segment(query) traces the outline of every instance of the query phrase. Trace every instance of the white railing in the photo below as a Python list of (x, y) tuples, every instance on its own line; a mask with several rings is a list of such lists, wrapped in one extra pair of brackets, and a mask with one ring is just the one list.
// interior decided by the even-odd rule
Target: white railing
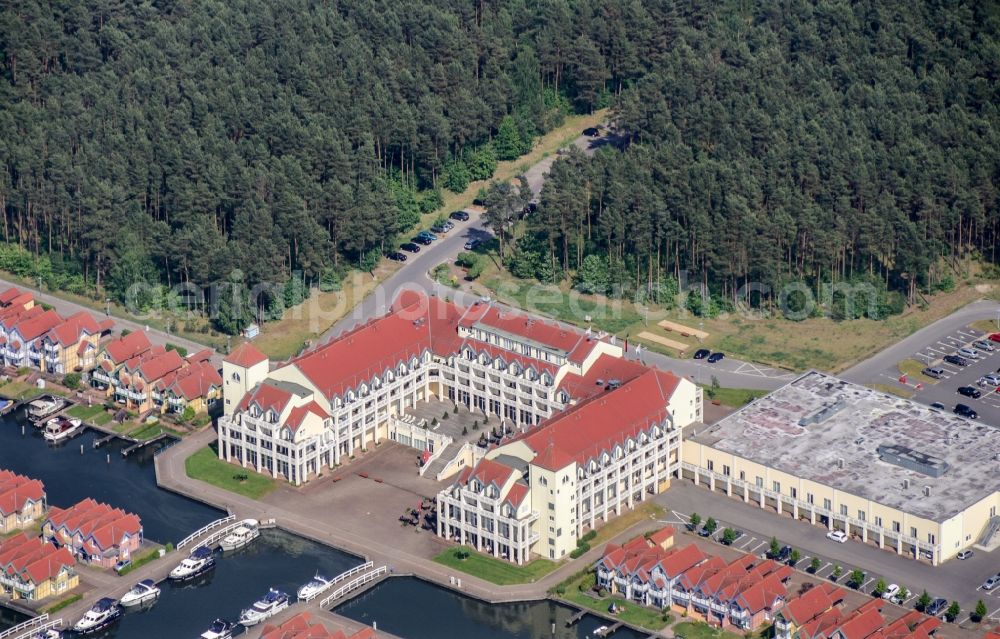
[(229, 516), (212, 522), (203, 527), (182, 540), (174, 547), (179, 550), (180, 550), (202, 535), (220, 527), (225, 526), (235, 521), (235, 515), (229, 515)]
[(359, 573), (365, 572), (373, 567), (373, 561), (369, 561), (364, 564), (357, 566), (346, 571), (334, 578), (328, 583), (320, 589), (308, 597), (302, 598), (301, 601), (310, 601), (335, 585)]
[[(14, 639), (30, 639), (35, 636), (35, 633), (42, 632), (51, 629), (58, 629), (62, 627), (63, 621), (62, 618), (51, 620), (45, 622), (23, 633), (11, 638)], [(47, 613), (45, 615), (47, 618)]]
[[(49, 616), (46, 612), (38, 616), (33, 617), (6, 630), (0, 633), (0, 639), (5, 639), (22, 636), (30, 632), (34, 632), (40, 629), (39, 627), (47, 623)], [(61, 624), (61, 619), (57, 621)]]
[(388, 571), (386, 566), (382, 566), (372, 571), (364, 574), (354, 579), (340, 587), (320, 602), (320, 607), (325, 609), (329, 605), (349, 592), (354, 590), (379, 578), (387, 573)]

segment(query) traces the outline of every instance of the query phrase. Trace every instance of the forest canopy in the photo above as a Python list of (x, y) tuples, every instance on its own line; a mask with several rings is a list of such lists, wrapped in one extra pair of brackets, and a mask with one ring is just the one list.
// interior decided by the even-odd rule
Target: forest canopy
[(506, 251), (507, 266), (517, 275), (551, 281), (573, 276), (583, 289), (649, 293), (674, 290), (681, 270), (726, 298), (747, 281), (867, 279), (904, 294), (941, 282), (940, 262), (975, 252), (995, 262), (998, 225), (998, 12), (991, 2), (925, 2), (580, 0), (207, 0), (196, 2), (169, 0), (19, 0), (0, 9), (0, 207), (2, 211), (0, 268), (44, 278), (52, 288), (107, 289), (120, 297), (132, 281), (209, 285), (241, 271), (249, 282), (287, 282), (285, 301), (302, 299), (304, 282), (334, 283), (345, 265), (369, 267), (395, 235), (441, 204), (441, 188), (457, 190), (492, 173), (498, 160), (515, 158), (568, 113), (612, 105), (624, 144), (587, 157), (574, 153), (556, 163), (526, 233)]

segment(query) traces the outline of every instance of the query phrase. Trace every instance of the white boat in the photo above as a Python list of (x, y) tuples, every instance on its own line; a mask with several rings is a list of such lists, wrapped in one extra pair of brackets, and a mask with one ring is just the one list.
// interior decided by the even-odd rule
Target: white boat
[(81, 430), (82, 426), (82, 420), (75, 418), (69, 418), (62, 416), (57, 416), (44, 423), (43, 436), (49, 443), (59, 443), (67, 440), (71, 438)]
[(36, 634), (31, 635), (31, 639), (62, 639), (62, 632), (53, 628), (48, 629), (40, 631), (35, 633)]
[(200, 639), (232, 639), (235, 623), (222, 619), (216, 619), (207, 630), (200, 635)]
[(249, 608), (242, 611), (239, 621), (243, 626), (249, 627), (260, 623), (280, 612), (289, 606), (289, 598), (287, 594), (283, 592), (272, 588), (265, 596), (257, 601)]
[(319, 595), (328, 587), (332, 580), (317, 573), (311, 580), (299, 588), (297, 592), (297, 599), (300, 601), (309, 601)]
[(596, 636), (603, 637), (607, 634), (609, 629), (607, 625), (602, 625), (595, 629), (592, 633)]
[(212, 552), (208, 547), (200, 546), (193, 550), (190, 556), (185, 559), (169, 573), (169, 578), (176, 581), (184, 581), (193, 579), (207, 572), (215, 567), (215, 559)]
[(27, 415), (29, 419), (37, 422), (42, 420), (60, 410), (65, 405), (65, 401), (61, 398), (53, 396), (44, 396), (30, 402), (27, 407)]
[(160, 594), (160, 589), (152, 579), (147, 579), (138, 583), (123, 596), (120, 601), (121, 605), (126, 607), (135, 606), (157, 599)]
[(96, 602), (92, 608), (86, 612), (84, 616), (74, 625), (73, 630), (79, 634), (88, 634), (97, 632), (108, 627), (117, 621), (123, 614), (121, 609), (116, 601), (110, 598), (102, 598)]
[(247, 545), (260, 536), (259, 523), (256, 519), (246, 519), (241, 522), (240, 525), (222, 539), (220, 543), (221, 548), (225, 551), (229, 551), (241, 548)]

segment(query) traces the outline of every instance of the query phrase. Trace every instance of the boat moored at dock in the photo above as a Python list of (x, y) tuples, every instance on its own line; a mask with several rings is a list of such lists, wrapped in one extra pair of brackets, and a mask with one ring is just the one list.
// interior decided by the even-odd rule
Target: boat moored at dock
[(235, 550), (244, 547), (256, 539), (260, 536), (260, 529), (259, 522), (254, 519), (244, 519), (240, 525), (222, 539), (220, 543), (221, 548), (225, 551)]
[(48, 420), (44, 423), (43, 436), (48, 443), (60, 443), (68, 440), (81, 431), (83, 427), (82, 420), (75, 418), (70, 418), (59, 415)]
[(97, 601), (74, 626), (73, 629), (77, 634), (89, 634), (98, 632), (110, 626), (118, 621), (123, 614), (122, 610), (116, 601), (113, 599), (105, 597)]
[(34, 400), (28, 403), (27, 408), (27, 416), (29, 420), (38, 423), (69, 405), (69, 402), (63, 398), (51, 395), (45, 395)]
[(297, 592), (297, 600), (302, 601), (308, 601), (314, 598), (323, 592), (328, 587), (332, 580), (318, 573), (311, 580), (299, 588)]
[(159, 597), (161, 590), (152, 579), (147, 579), (138, 583), (123, 596), (120, 601), (121, 605), (127, 607), (136, 606), (156, 600)]
[(236, 625), (235, 623), (222, 619), (216, 619), (205, 632), (200, 635), (200, 639), (232, 639), (233, 635), (233, 631)]
[(186, 558), (176, 567), (169, 574), (169, 579), (176, 581), (185, 581), (194, 579), (206, 573), (214, 568), (216, 563), (212, 550), (204, 546), (199, 546), (193, 550), (190, 556)]
[(271, 588), (266, 595), (257, 601), (249, 608), (242, 611), (239, 621), (242, 625), (248, 627), (259, 624), (288, 607), (290, 603), (288, 595), (282, 591)]

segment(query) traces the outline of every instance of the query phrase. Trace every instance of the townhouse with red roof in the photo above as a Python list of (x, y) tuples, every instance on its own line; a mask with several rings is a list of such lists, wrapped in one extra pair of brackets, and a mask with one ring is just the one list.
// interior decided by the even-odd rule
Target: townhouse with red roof
[(42, 527), (42, 536), (61, 547), (69, 548), (73, 555), (82, 561), (106, 567), (112, 567), (120, 561), (129, 559), (140, 548), (143, 541), (143, 532), (140, 517), (88, 498), (66, 509), (53, 507)]
[(834, 584), (823, 582), (811, 588), (802, 595), (789, 599), (779, 612), (775, 615), (774, 622), (775, 635), (776, 639), (792, 639), (797, 635), (798, 629), (811, 622), (841, 603), (844, 599), (845, 591)]
[(189, 407), (196, 413), (207, 412), (222, 396), (223, 381), (218, 370), (210, 361), (211, 351), (207, 349), (186, 357), (186, 365), (179, 369), (168, 374), (153, 384), (152, 395), (154, 405), (163, 412), (182, 413)]
[(314, 622), (312, 616), (309, 612), (301, 612), (279, 625), (265, 624), (261, 632), (260, 639), (375, 639), (377, 635), (373, 628), (365, 628), (348, 636), (343, 630), (330, 631), (318, 621)]
[(107, 342), (104, 348), (97, 357), (97, 365), (91, 376), (91, 382), (94, 387), (105, 391), (109, 397), (115, 393), (113, 388), (118, 378), (118, 370), (123, 367), (125, 363), (142, 355), (152, 349), (152, 344), (144, 332), (140, 331), (135, 331), (120, 336), (116, 339)]
[(6, 534), (29, 526), (44, 515), (47, 506), (45, 489), (43, 483), (39, 480), (26, 477), (5, 469), (0, 469), (0, 534)]
[(68, 592), (79, 585), (79, 578), (75, 569), (75, 559), (68, 549), (57, 547), (39, 537), (32, 537), (25, 533), (0, 541), (0, 593), (15, 599), (38, 600)]

